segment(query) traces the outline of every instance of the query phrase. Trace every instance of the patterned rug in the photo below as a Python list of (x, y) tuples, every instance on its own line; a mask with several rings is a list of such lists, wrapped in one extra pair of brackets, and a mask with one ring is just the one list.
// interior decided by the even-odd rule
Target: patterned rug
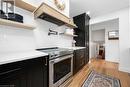
[(120, 84), (120, 80), (116, 78), (101, 74), (97, 73), (96, 71), (92, 71), (82, 86), (83, 87), (121, 87)]

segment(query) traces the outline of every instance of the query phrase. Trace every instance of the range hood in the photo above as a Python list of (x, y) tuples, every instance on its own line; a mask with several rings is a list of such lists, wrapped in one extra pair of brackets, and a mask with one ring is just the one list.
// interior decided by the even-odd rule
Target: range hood
[(71, 28), (75, 28), (78, 27), (74, 24), (73, 20), (72, 20), (68, 17), (59, 12), (55, 9), (51, 7), (45, 3), (42, 3), (34, 12), (34, 17), (37, 18), (38, 18), (51, 22), (60, 26), (63, 25), (65, 25)]

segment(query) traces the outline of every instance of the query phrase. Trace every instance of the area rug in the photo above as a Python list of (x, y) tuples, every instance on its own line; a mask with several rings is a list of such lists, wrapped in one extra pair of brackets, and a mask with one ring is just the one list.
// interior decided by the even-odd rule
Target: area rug
[(93, 71), (89, 74), (88, 78), (87, 78), (82, 86), (83, 87), (121, 87), (120, 84), (120, 80), (116, 78), (102, 74), (95, 72), (97, 71)]

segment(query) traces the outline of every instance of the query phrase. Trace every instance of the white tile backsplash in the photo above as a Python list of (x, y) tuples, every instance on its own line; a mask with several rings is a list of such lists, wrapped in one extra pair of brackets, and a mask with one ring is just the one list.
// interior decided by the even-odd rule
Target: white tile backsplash
[(48, 36), (49, 27), (50, 28), (54, 27), (57, 31), (64, 31), (65, 27), (64, 26), (59, 28), (60, 29), (56, 29), (57, 25), (51, 23), (43, 20), (39, 19), (34, 20), (33, 14), (32, 13), (22, 9), (18, 8), (16, 8), (16, 13), (18, 13), (24, 16), (24, 23), (29, 24), (36, 25), (36, 29), (32, 30), (16, 28), (14, 27), (4, 26), (0, 25), (0, 52), (12, 51), (16, 51), (31, 50), (38, 48), (49, 47), (61, 46), (64, 47), (70, 47), (72, 44), (72, 40), (73, 38), (68, 36), (56, 35), (54, 35)]
[(15, 27), (0, 26), (0, 52), (12, 51), (16, 51), (23, 50), (21, 51), (26, 50), (30, 50), (35, 49), (36, 45), (35, 47), (34, 35), (32, 30), (23, 29), (13, 28)]

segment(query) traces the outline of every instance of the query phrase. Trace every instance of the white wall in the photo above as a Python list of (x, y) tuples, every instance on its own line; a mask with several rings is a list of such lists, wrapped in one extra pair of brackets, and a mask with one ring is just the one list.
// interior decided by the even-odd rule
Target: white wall
[(118, 30), (113, 28), (108, 28), (107, 30), (106, 28), (105, 35), (105, 57), (107, 61), (115, 62), (119, 63), (119, 40), (108, 40), (108, 32), (114, 30)]
[(96, 58), (96, 48), (97, 44), (92, 41), (91, 40), (90, 45), (89, 49), (90, 47), (89, 53), (90, 51), (90, 58), (89, 56), (90, 60), (92, 58)]
[(120, 37), (119, 44), (119, 50), (120, 48), (119, 52), (120, 56), (119, 54), (120, 59), (119, 64), (119, 70), (127, 72), (130, 72), (130, 62), (129, 64), (130, 58), (129, 47), (130, 43), (130, 39), (129, 34), (130, 34), (129, 27), (129, 9), (127, 8), (125, 9), (123, 9), (119, 11), (110, 13), (110, 14), (105, 15), (95, 18), (91, 19), (90, 23), (92, 24), (97, 23), (104, 21), (107, 21), (112, 19), (119, 18), (119, 39)]
[(105, 29), (100, 29), (102, 30), (92, 30), (92, 35), (91, 35), (93, 43), (94, 42), (105, 42)]
[(71, 46), (72, 44), (72, 42), (73, 38), (68, 36), (57, 36), (51, 35), (53, 36), (48, 36), (49, 28), (54, 28), (58, 31), (64, 31), (65, 26), (63, 26), (58, 29), (57, 30), (57, 25), (51, 23), (43, 20), (39, 19), (34, 20), (33, 14), (31, 12), (18, 8), (16, 8), (16, 13), (18, 13), (24, 16), (24, 23), (29, 24), (35, 25), (36, 27), (36, 29), (32, 30), (16, 28), (15, 27), (3, 26), (1, 24), (0, 29), (0, 52), (7, 52), (18, 51), (33, 50), (37, 48), (46, 47), (64, 46)]
[[(130, 0), (129, 1), (129, 26), (130, 24)], [(130, 33), (130, 25), (129, 27), (129, 31)], [(130, 38), (130, 34), (129, 33), (129, 38)], [(130, 44), (129, 47), (130, 49)]]
[(120, 15), (119, 30), (120, 30), (119, 33), (120, 43), (119, 41), (120, 45), (120, 65), (119, 69), (121, 70), (130, 72), (130, 65), (129, 60), (130, 62), (130, 58), (129, 47), (130, 41), (129, 37), (130, 39), (129, 34), (130, 34), (129, 29), (129, 25), (128, 27), (129, 23), (129, 14), (128, 10), (124, 10), (122, 14)]

